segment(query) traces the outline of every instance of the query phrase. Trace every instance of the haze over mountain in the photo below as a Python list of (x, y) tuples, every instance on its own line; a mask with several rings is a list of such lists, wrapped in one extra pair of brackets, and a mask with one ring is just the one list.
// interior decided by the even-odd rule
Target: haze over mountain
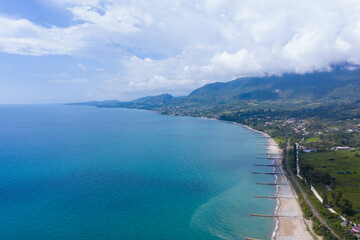
[(88, 102), (83, 104), (87, 105), (104, 106), (139, 108), (148, 108), (167, 105), (182, 105), (191, 103), (196, 104), (208, 105), (225, 104), (237, 104), (246, 101), (253, 101), (262, 102), (266, 101), (275, 102), (313, 101), (320, 102), (344, 102), (360, 100), (360, 69), (350, 69), (343, 67), (336, 67), (333, 71), (325, 72), (319, 72), (308, 74), (286, 74), (282, 76), (258, 77), (253, 77), (241, 78), (228, 82), (220, 82), (208, 84), (191, 92), (188, 96), (180, 97), (174, 97), (169, 94), (165, 94), (154, 96), (150, 96), (127, 102), (113, 101)]
[(327, 100), (353, 100), (360, 97), (360, 70), (355, 70), (351, 71), (347, 70), (336, 70), (328, 72), (319, 72), (308, 74), (286, 74), (280, 77), (279, 76), (246, 78), (242, 78), (226, 83), (217, 83), (209, 84), (193, 91), (187, 98), (195, 99), (207, 99), (212, 100), (216, 99), (227, 100), (279, 100), (304, 99), (314, 100), (318, 99)]

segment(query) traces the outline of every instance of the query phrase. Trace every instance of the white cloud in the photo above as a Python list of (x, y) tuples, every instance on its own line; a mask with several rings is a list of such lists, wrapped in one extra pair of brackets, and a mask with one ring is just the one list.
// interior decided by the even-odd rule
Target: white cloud
[(78, 84), (87, 83), (87, 80), (85, 79), (76, 78), (74, 79), (67, 80), (63, 79), (50, 80), (47, 82), (51, 83), (60, 84)]
[(213, 81), (227, 81), (240, 76), (249, 76), (290, 72), (304, 73), (319, 70), (326, 70), (333, 64), (347, 62), (351, 64), (360, 64), (360, 5), (358, 0), (331, 1), (319, 0), (290, 1), (286, 0), (271, 1), (251, 0), (239, 0), (163, 1), (159, 0), (149, 1), (135, 0), (131, 1), (109, 0), (104, 1), (96, 0), (49, 0), (60, 8), (67, 9), (73, 15), (73, 25), (65, 28), (53, 26), (47, 28), (24, 19), (16, 19), (0, 16), (0, 51), (14, 54), (41, 55), (55, 54), (106, 59), (117, 64), (115, 73), (107, 74), (106, 70), (98, 71), (102, 78), (100, 85), (103, 91), (115, 91), (121, 94), (128, 94), (132, 92), (149, 91), (156, 93), (167, 91), (180, 94), (185, 93), (194, 88)]
[(86, 72), (87, 70), (87, 69), (83, 64), (79, 63), (76, 65), (82, 70)]
[(81, 40), (83, 34), (80, 30), (78, 26), (74, 26), (67, 28), (59, 28), (55, 27), (47, 28), (37, 25), (25, 19), (13, 19), (0, 16), (0, 51), (14, 54), (33, 55), (38, 56), (52, 54), (72, 54), (80, 50), (85, 45)]

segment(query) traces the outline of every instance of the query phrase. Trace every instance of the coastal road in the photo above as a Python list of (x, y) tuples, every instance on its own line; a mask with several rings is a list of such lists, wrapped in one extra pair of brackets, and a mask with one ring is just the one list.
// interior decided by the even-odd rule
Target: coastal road
[(291, 178), (296, 185), (312, 212), (319, 220), (332, 234), (334, 236), (338, 239), (341, 240), (341, 239), (327, 224), (325, 220), (321, 217), (319, 213), (315, 208), (300, 185), (295, 177), (295, 176), (290, 169), (289, 164), (289, 153), (290, 143), (290, 139), (288, 139), (286, 149), (286, 154), (285, 161), (287, 170), (290, 175)]

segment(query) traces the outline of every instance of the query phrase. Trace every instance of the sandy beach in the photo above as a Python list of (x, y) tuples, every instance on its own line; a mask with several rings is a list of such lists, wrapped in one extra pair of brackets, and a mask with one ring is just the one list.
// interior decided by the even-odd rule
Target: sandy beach
[[(285, 183), (288, 185), (278, 185), (277, 188), (276, 196), (280, 198), (277, 199), (277, 205), (274, 214), (281, 217), (276, 217), (276, 226), (273, 233), (272, 239), (279, 240), (310, 240), (314, 238), (310, 233), (306, 224), (311, 225), (311, 221), (305, 219), (302, 212), (299, 204), (297, 200), (297, 196), (286, 176), (282, 174), (278, 174), (276, 179), (276, 183)], [(270, 158), (274, 158), (273, 163), (275, 165), (282, 165), (283, 150), (279, 148), (275, 140), (271, 138), (268, 134), (262, 132), (245, 125), (238, 124), (249, 129), (256, 132), (261, 133), (264, 137), (268, 139), (268, 155)], [(274, 167), (274, 172), (284, 172), (281, 166)]]
[[(276, 183), (286, 183), (286, 185), (278, 185), (276, 193), (277, 201), (277, 205), (273, 215), (280, 216), (276, 218), (276, 225), (272, 237), (275, 240), (309, 240), (314, 239), (309, 230), (308, 230), (312, 225), (311, 220), (306, 220), (303, 216), (300, 206), (298, 202), (296, 193), (287, 178), (284, 174), (278, 174), (276, 177)], [(283, 167), (282, 169), (283, 150), (279, 148), (278, 144), (267, 134), (252, 128), (248, 126), (237, 123), (236, 124), (244, 127), (261, 134), (268, 139), (268, 156), (273, 159), (273, 165), (281, 165), (274, 167), (274, 172), (284, 172)], [(317, 238), (322, 239), (322, 237), (316, 236)], [(210, 120), (216, 120), (215, 118)]]
[[(285, 175), (279, 174), (276, 181), (278, 183), (287, 183), (287, 185), (277, 185), (277, 192), (276, 196), (280, 198), (277, 199), (277, 207), (274, 214), (281, 217), (277, 217), (277, 225), (274, 231), (273, 239), (280, 240), (306, 240), (313, 239), (310, 233), (307, 229), (299, 203), (298, 204), (296, 193), (295, 193)], [(281, 165), (283, 152), (277, 145), (275, 141), (271, 138), (269, 138), (269, 142), (268, 151), (270, 157), (274, 159), (274, 165)], [(282, 166), (275, 166), (275, 172), (283, 172)], [(264, 134), (265, 137), (270, 137), (266, 134)]]

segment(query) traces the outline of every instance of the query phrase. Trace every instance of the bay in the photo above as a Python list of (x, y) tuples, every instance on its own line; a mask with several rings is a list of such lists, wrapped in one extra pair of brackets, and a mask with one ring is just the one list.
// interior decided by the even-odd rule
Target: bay
[(242, 239), (246, 237), (270, 239), (275, 224), (273, 219), (250, 217), (250, 213), (273, 214), (276, 204), (275, 200), (255, 199), (255, 195), (274, 195), (275, 187), (255, 185), (254, 182), (274, 182), (274, 176), (250, 175), (251, 171), (269, 171), (265, 168), (253, 167), (253, 163), (262, 163), (255, 153), (266, 153), (265, 147), (256, 145), (261, 135), (238, 125), (204, 119), (159, 115), (149, 111), (57, 105), (0, 105), (0, 239), (184, 239)]

